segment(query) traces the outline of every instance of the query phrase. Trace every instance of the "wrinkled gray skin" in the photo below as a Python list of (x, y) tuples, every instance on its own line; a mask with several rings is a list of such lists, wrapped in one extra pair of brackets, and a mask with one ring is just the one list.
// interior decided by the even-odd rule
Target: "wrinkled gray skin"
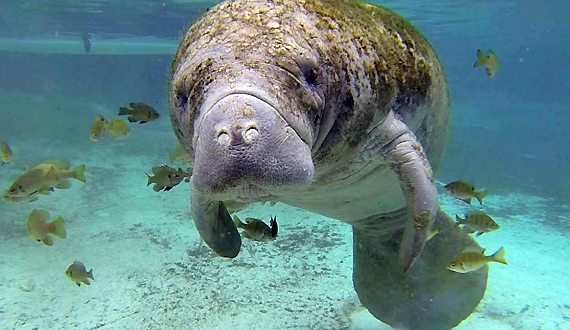
[[(477, 244), (455, 229), (449, 217), (439, 210), (432, 166), (438, 165), (443, 155), (449, 120), (449, 102), (445, 78), (436, 55), (422, 35), (402, 18), (382, 8), (341, 0), (269, 1), (237, 0), (223, 3), (209, 10), (186, 34), (173, 61), (169, 89), (172, 123), (178, 137), (191, 156), (194, 168), (191, 180), (191, 203), (193, 219), (202, 239), (220, 256), (234, 258), (240, 251), (241, 239), (230, 216), (232, 205), (242, 206), (259, 201), (277, 201), (343, 221), (354, 227), (354, 285), (361, 301), (373, 315), (392, 326), (413, 329), (450, 329), (471, 314), (484, 294), (488, 268), (468, 274), (456, 274), (445, 269), (447, 263), (466, 246)], [(426, 234), (435, 221), (441, 232), (426, 245)]]

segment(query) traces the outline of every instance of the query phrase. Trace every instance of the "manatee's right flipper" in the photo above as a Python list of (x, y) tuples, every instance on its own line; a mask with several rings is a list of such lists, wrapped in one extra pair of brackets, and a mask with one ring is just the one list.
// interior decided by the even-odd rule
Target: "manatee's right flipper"
[[(488, 267), (486, 266), (474, 272), (462, 274), (445, 269), (451, 260), (467, 246), (478, 245), (473, 239), (456, 228), (451, 218), (440, 209), (437, 213), (434, 225), (439, 227), (439, 233), (427, 242), (421, 255), (413, 267), (408, 272), (403, 273), (398, 258), (398, 247), (402, 234), (402, 229), (391, 237), (379, 237), (378, 232), (373, 234), (373, 223), (359, 224), (353, 228), (354, 238), (354, 260), (353, 281), (361, 303), (378, 319), (396, 328), (418, 330), (449, 330), (468, 317), (477, 307), (485, 292), (487, 279)], [(402, 223), (406, 216), (406, 212), (395, 213), (392, 218), (381, 218), (375, 220), (378, 225), (389, 223)]]
[(241, 247), (241, 239), (237, 229), (230, 216), (223, 202), (209, 199), (204, 196), (196, 190), (191, 189), (191, 206), (192, 216), (196, 227), (199, 232), (201, 237), (205, 242), (214, 252), (223, 257), (233, 258), (237, 256)]
[(408, 211), (404, 233), (401, 241), (399, 250), (401, 265), (405, 272), (409, 270), (420, 256), (426, 242), (429, 229), (432, 227), (438, 208), (438, 197), (431, 166), (420, 142), (412, 131), (401, 118), (391, 111), (381, 124), (373, 128), (363, 156), (389, 165), (398, 177), (402, 191), (406, 199)]

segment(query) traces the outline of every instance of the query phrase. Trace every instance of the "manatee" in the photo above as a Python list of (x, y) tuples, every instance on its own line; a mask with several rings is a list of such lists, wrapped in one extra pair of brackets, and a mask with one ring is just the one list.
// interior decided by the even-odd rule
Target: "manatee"
[[(444, 72), (435, 52), (419, 31), (403, 18), (386, 8), (345, 0), (235, 0), (223, 2), (212, 8), (190, 27), (180, 44), (173, 61), (168, 86), (171, 120), (176, 135), (189, 154), (193, 165), (190, 193), (192, 218), (199, 233), (208, 246), (220, 256), (234, 258), (240, 251), (241, 239), (229, 213), (255, 202), (280, 202), (351, 224), (353, 232), (353, 283), (360, 301), (376, 318), (396, 328), (433, 330), (451, 329), (471, 314), (482, 298), (486, 288), (487, 268), (466, 275), (447, 271), (446, 266), (462, 249), (477, 243), (453, 227), (452, 221), (439, 207), (434, 175), (443, 158), (450, 118), (450, 101)], [(427, 233), (433, 225), (440, 227), (439, 234), (426, 243)]]

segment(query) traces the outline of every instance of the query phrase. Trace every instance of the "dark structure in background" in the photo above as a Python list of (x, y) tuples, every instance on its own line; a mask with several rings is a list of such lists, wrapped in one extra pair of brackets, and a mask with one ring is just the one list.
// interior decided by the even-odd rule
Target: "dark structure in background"
[(85, 53), (89, 53), (91, 50), (91, 34), (87, 32), (84, 32), (82, 36), (83, 47), (85, 52)]

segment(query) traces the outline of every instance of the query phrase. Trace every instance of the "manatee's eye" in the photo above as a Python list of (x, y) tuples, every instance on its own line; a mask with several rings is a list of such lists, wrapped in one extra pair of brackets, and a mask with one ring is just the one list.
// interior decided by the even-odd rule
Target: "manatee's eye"
[(460, 264), (463, 269), (464, 267), (464, 263), (463, 262)]
[(312, 66), (308, 65), (304, 65), (306, 66), (301, 67), (301, 69), (303, 73), (303, 77), (307, 84), (311, 86), (313, 86), (317, 85), (317, 74), (315, 70)]
[(451, 267), (455, 267), (456, 266), (455, 263), (451, 263), (450, 266)]
[(37, 242), (41, 242), (41, 240), (39, 239), (37, 239)]
[(308, 75), (305, 76), (305, 81), (310, 85), (315, 85), (316, 83), (316, 74), (314, 70), (310, 70), (308, 74)]
[(305, 58), (306, 59), (301, 59), (298, 63), (304, 79), (308, 85), (313, 86), (317, 85), (317, 65), (315, 62)]

